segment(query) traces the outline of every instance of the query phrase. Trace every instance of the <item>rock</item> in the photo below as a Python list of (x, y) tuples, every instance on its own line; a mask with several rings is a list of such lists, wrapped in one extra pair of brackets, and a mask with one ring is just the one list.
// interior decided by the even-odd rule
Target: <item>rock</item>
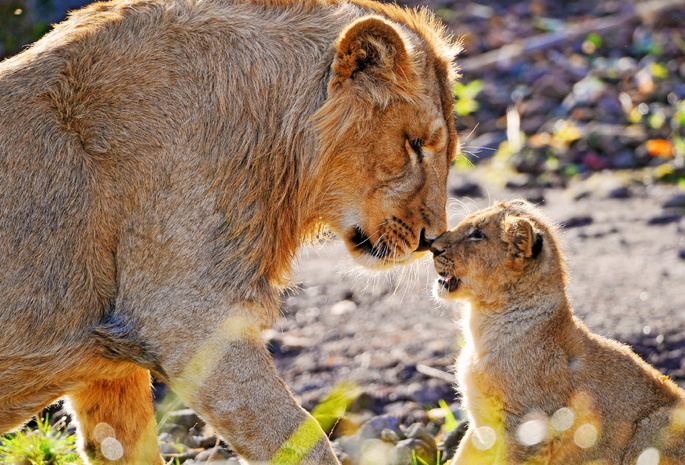
[(180, 443), (163, 443), (159, 445), (160, 453), (165, 456), (169, 455), (173, 455), (173, 456), (181, 454), (188, 452), (188, 446), (184, 444)]
[(158, 442), (161, 443), (172, 443), (176, 440), (175, 439), (172, 435), (166, 432), (162, 433), (158, 436)]
[(410, 425), (405, 432), (406, 437), (409, 439), (418, 439), (423, 441), (433, 449), (437, 449), (437, 446), (434, 437), (426, 428), (423, 424), (419, 423), (415, 423)]
[(341, 465), (353, 465), (352, 459), (341, 447), (338, 443), (334, 442), (331, 444), (332, 448), (335, 455), (341, 463)]
[(663, 204), (663, 208), (685, 208), (685, 194), (681, 193), (675, 195), (669, 199)]
[(444, 435), (440, 444), (439, 443), (439, 448), (442, 452), (442, 458), (445, 460), (451, 459), (454, 455), (456, 449), (465, 435), (468, 428), (468, 421), (462, 421), (457, 427)]
[(681, 249), (679, 252), (679, 258), (685, 260), (685, 249)]
[(408, 388), (409, 398), (418, 404), (424, 406), (434, 406), (438, 405), (440, 400), (451, 399), (455, 396), (451, 385), (447, 382), (440, 379), (430, 379), (426, 382), (422, 383), (412, 383)]
[(389, 458), (388, 465), (412, 465), (418, 462), (418, 458), (429, 464), (435, 464), (437, 461), (437, 447), (431, 445), (420, 439), (413, 438), (409, 438), (399, 442), (391, 451)]
[[(235, 458), (233, 453), (227, 449), (222, 447), (215, 447), (198, 453), (194, 460), (198, 463), (211, 461), (226, 460)], [(238, 465), (239, 462), (236, 461), (235, 464)]]
[(332, 306), (330, 310), (331, 314), (336, 315), (343, 315), (348, 314), (354, 312), (357, 308), (357, 304), (350, 300), (343, 300), (338, 302)]
[(355, 456), (353, 454), (353, 463), (360, 465), (384, 465), (388, 463), (387, 460), (394, 446), (391, 444), (378, 439), (368, 439), (363, 441), (356, 460), (354, 460)]
[(385, 428), (381, 432), (381, 440), (395, 444), (397, 444), (401, 439), (400, 435), (396, 432), (390, 429)]
[(665, 225), (677, 222), (679, 222), (681, 218), (681, 215), (675, 212), (664, 212), (657, 216), (650, 218), (647, 223), (650, 225)]
[(573, 86), (572, 99), (571, 101), (565, 101), (565, 104), (574, 106), (580, 104), (588, 104), (596, 102), (603, 94), (606, 88), (606, 84), (596, 77), (592, 76), (589, 76), (579, 81)]
[(389, 430), (394, 432), (401, 438), (405, 437), (400, 428), (400, 423), (396, 417), (388, 415), (381, 415), (373, 418), (365, 423), (361, 428), (357, 434), (361, 437), (365, 439), (373, 438), (380, 439), (384, 430)]
[(561, 223), (561, 228), (568, 229), (585, 226), (592, 224), (594, 220), (591, 216), (578, 216), (576, 217), (572, 217), (565, 221)]
[(450, 194), (454, 197), (482, 197), (483, 195), (482, 189), (480, 185), (476, 183), (466, 180), (466, 181), (454, 187), (450, 190)]
[(428, 415), (425, 409), (420, 405), (415, 402), (409, 401), (399, 401), (397, 402), (391, 403), (386, 406), (385, 413), (397, 417), (401, 424), (426, 423), (429, 421)]
[(613, 168), (618, 169), (632, 169), (637, 168), (639, 164), (637, 156), (633, 150), (629, 149), (623, 149), (616, 154), (611, 160), (611, 164)]
[(383, 412), (384, 408), (383, 402), (379, 398), (368, 392), (364, 391), (351, 403), (347, 410), (348, 412), (359, 413), (363, 411), (370, 411), (378, 414)]
[(516, 175), (511, 176), (507, 179), (505, 187), (509, 189), (517, 190), (526, 188), (531, 187), (534, 183), (534, 177), (529, 174), (521, 173)]
[(199, 447), (206, 449), (216, 447), (221, 441), (215, 436), (205, 436), (207, 437), (203, 437), (199, 438)]
[[(194, 460), (197, 455), (197, 451), (191, 450), (180, 454), (173, 457), (173, 460), (170, 460), (170, 463), (174, 464), (178, 463), (182, 463), (189, 464), (191, 460)], [(237, 459), (231, 459), (220, 464), (222, 465), (239, 465)], [(219, 465), (219, 462), (214, 462), (213, 465)]]
[(632, 194), (629, 188), (625, 186), (619, 186), (607, 192), (607, 197), (613, 199), (624, 199), (631, 198)]
[(181, 409), (183, 410), (172, 411), (167, 414), (167, 421), (171, 424), (178, 425), (184, 427), (188, 429), (195, 427), (203, 428), (205, 424), (197, 415), (193, 410), (189, 409)]

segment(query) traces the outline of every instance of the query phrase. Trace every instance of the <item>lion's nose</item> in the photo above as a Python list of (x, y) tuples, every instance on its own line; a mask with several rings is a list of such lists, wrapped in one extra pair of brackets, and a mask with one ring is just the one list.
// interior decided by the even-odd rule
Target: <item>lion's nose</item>
[(427, 239), (426, 236), (426, 232), (425, 228), (421, 230), (419, 244), (415, 251), (420, 252), (430, 250), (433, 240)]

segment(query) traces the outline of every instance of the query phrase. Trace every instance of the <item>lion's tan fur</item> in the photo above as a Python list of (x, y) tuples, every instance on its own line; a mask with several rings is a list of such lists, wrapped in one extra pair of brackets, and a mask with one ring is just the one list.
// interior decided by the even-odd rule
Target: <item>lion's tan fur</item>
[(445, 229), (446, 175), (458, 143), (452, 110), (453, 56), (459, 49), (429, 13), (366, 1), (119, 0), (93, 4), (79, 11), (26, 51), (0, 65), (0, 431), (16, 427), (44, 406), (67, 394), (79, 422), (83, 447), (93, 463), (108, 463), (94, 429), (100, 423), (113, 427), (124, 452), (117, 463), (158, 463), (147, 370), (163, 378), (249, 461), (266, 461), (280, 453), (299, 453), (304, 463), (337, 463), (324, 439), (311, 448), (298, 438), (309, 418), (282, 384), (259, 337), (279, 312), (278, 291), (287, 284), (292, 261), (299, 246), (323, 227), (333, 229), (362, 264), (381, 268), (408, 261)]
[(568, 275), (555, 226), (536, 208), (524, 201), (516, 200), (495, 205), (469, 215), (454, 229), (444, 234), (433, 243), (436, 268), (444, 279), (436, 285), (436, 293), (443, 298), (465, 299), (471, 305), (464, 314), (463, 327), (467, 341), (459, 357), (457, 369), (458, 383), (470, 421), (469, 431), (460, 445), (452, 464), (552, 464), (556, 465), (657, 463), (671, 465), (685, 463), (685, 392), (632, 352), (627, 346), (592, 333), (573, 314), (566, 291)]

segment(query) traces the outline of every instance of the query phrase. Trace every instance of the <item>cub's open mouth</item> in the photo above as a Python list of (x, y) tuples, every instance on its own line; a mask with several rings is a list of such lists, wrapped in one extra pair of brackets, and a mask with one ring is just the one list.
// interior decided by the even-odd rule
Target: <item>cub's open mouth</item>
[(444, 278), (439, 278), (438, 281), (439, 285), (441, 286), (449, 292), (453, 292), (458, 288), (460, 281), (458, 278), (449, 276)]

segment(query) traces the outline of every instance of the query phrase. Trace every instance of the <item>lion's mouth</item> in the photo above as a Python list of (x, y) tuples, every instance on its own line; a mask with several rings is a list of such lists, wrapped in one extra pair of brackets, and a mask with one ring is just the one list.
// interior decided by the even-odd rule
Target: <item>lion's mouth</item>
[(425, 228), (421, 230), (419, 243), (417, 247), (414, 251), (415, 252), (422, 252), (430, 250), (433, 241), (429, 241), (426, 237), (426, 232)]
[(444, 277), (438, 279), (438, 284), (450, 293), (456, 291), (459, 285), (460, 281), (457, 277), (448, 276)]
[(390, 249), (384, 241), (380, 240), (376, 241), (376, 243), (372, 243), (371, 239), (366, 235), (361, 227), (356, 226), (350, 239), (354, 245), (355, 249), (362, 251), (376, 258), (381, 259), (388, 257), (391, 253)]

